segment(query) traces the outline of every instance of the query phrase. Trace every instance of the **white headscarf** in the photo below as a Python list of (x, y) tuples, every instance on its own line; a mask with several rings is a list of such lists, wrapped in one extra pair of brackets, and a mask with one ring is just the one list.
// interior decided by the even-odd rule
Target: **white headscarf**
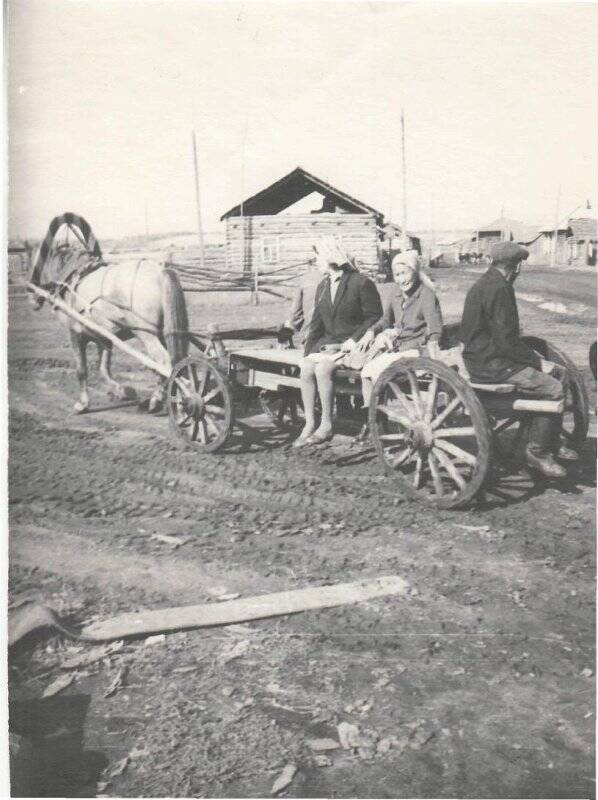
[(392, 261), (393, 270), (398, 264), (402, 264), (406, 266), (417, 275), (421, 283), (436, 293), (435, 285), (431, 278), (422, 270), (421, 258), (416, 250), (406, 250), (395, 255)]
[(355, 269), (352, 256), (343, 245), (341, 240), (331, 236), (321, 238), (314, 246), (315, 251), (328, 263), (340, 266), (348, 263), (351, 268)]

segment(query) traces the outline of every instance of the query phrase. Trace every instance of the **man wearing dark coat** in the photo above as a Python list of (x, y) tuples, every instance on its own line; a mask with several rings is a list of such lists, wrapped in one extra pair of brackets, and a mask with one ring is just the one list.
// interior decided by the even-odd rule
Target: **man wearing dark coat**
[[(568, 377), (566, 369), (543, 359), (521, 338), (517, 305), (513, 285), (520, 271), (521, 262), (529, 256), (527, 249), (513, 242), (503, 242), (495, 244), (490, 253), (491, 265), (484, 275), (470, 288), (465, 301), (460, 336), (463, 346), (463, 358), (473, 383), (513, 383), (518, 391), (530, 398), (546, 400), (563, 400), (568, 386)], [(531, 424), (529, 442), (526, 448), (526, 459), (529, 465), (549, 477), (560, 478), (566, 476), (566, 470), (555, 460), (575, 461), (578, 453), (562, 445), (560, 437), (562, 419), (561, 415), (536, 413)]]

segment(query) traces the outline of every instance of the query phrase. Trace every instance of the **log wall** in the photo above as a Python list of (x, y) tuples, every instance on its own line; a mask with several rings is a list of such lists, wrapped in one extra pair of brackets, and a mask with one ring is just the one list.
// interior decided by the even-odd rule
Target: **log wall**
[[(378, 272), (378, 244), (379, 238), (374, 215), (365, 214), (361, 215), (334, 213), (317, 214), (252, 216), (248, 217), (229, 217), (226, 221), (226, 259), (227, 269), (253, 271), (256, 267), (260, 270), (274, 269), (306, 263), (314, 257), (313, 246), (319, 238), (331, 236), (339, 237), (348, 251), (353, 255), (360, 269), (372, 275)], [(274, 254), (273, 261), (264, 261), (264, 240), (268, 241)]]

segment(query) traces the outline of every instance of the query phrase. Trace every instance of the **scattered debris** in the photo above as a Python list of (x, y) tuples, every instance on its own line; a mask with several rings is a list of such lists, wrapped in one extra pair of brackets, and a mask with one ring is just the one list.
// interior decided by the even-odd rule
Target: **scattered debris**
[(185, 544), (189, 541), (189, 538), (181, 539), (181, 538), (165, 534), (154, 533), (150, 535), (150, 539), (154, 539), (163, 543), (168, 544), (174, 549), (176, 549), (181, 546)]
[(379, 741), (376, 746), (376, 752), (379, 754), (384, 754), (390, 751), (390, 750), (394, 745), (398, 744), (398, 740), (394, 737), (388, 737), (390, 738), (385, 738)]
[(71, 674), (72, 675), (62, 675), (55, 679), (43, 692), (42, 697), (50, 697), (55, 695), (69, 686), (73, 681), (75, 676)]
[(594, 673), (592, 669), (588, 667), (586, 667), (580, 672), (580, 676), (588, 678), (592, 677)]
[(128, 756), (130, 760), (134, 760), (145, 757), (150, 756), (150, 751), (145, 749), (141, 749), (133, 748), (130, 752)]
[(220, 595), (218, 595), (215, 599), (218, 601), (226, 601), (238, 599), (241, 595), (238, 591), (233, 593), (228, 593)]
[(472, 532), (490, 532), (490, 525), (473, 526), (462, 524), (455, 524), (455, 526), (464, 530)]
[(121, 639), (103, 646), (98, 646), (94, 647), (89, 651), (64, 660), (61, 664), (61, 668), (67, 670), (84, 668), (96, 662), (114, 654), (122, 650), (124, 643)]
[(166, 639), (165, 634), (158, 634), (151, 636), (147, 637), (144, 642), (144, 646), (152, 646), (152, 645), (165, 643)]
[(109, 780), (115, 777), (117, 777), (123, 774), (128, 765), (130, 760), (130, 756), (128, 755), (122, 759), (115, 763), (109, 771), (106, 776)]
[(291, 784), (297, 772), (297, 766), (291, 763), (286, 765), (279, 776), (274, 783), (271, 790), (272, 797), (278, 794)]
[(337, 728), (340, 744), (343, 749), (350, 749), (359, 747), (361, 744), (360, 732), (358, 726), (345, 722), (340, 722)]
[(175, 668), (172, 671), (173, 674), (185, 674), (190, 673), (198, 669), (198, 665), (189, 665), (191, 666), (186, 666)]
[(104, 693), (103, 697), (106, 698), (110, 697), (117, 693), (120, 688), (124, 687), (126, 679), (128, 672), (128, 666), (122, 666), (114, 677), (105, 693)]
[(250, 647), (250, 643), (248, 639), (245, 639), (238, 642), (231, 648), (226, 651), (221, 655), (220, 661), (223, 665), (227, 663), (246, 654)]
[(236, 690), (236, 687), (228, 686), (226, 686), (222, 688), (221, 692), (223, 696), (228, 698), (232, 696)]
[(332, 760), (328, 756), (324, 755), (314, 755), (314, 762), (317, 766), (322, 767), (328, 767), (332, 766)]
[(306, 743), (310, 749), (316, 752), (321, 752), (335, 750), (341, 747), (340, 743), (333, 739), (329, 738), (321, 738), (319, 739), (308, 739)]
[(425, 720), (420, 719), (408, 725), (407, 727), (410, 731), (408, 741), (409, 746), (411, 749), (418, 750), (430, 741), (435, 735), (435, 731), (429, 727)]

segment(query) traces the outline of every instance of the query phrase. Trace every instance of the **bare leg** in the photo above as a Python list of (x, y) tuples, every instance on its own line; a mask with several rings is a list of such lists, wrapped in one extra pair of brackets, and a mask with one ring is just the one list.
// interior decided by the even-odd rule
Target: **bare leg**
[(86, 351), (88, 340), (86, 336), (71, 329), (70, 333), (71, 343), (74, 352), (76, 363), (76, 369), (79, 386), (79, 399), (74, 405), (74, 409), (75, 413), (84, 413), (89, 407), (89, 397), (87, 387), (87, 370)]
[(317, 435), (322, 437), (329, 436), (332, 432), (333, 425), (332, 420), (334, 397), (333, 375), (337, 367), (336, 363), (332, 361), (324, 360), (316, 364), (315, 373), (322, 409), (322, 415), (320, 424), (316, 432)]
[(316, 427), (315, 412), (315, 406), (317, 394), (316, 374), (315, 371), (316, 366), (314, 362), (304, 359), (301, 366), (301, 392), (304, 409), (305, 419), (305, 425), (300, 435), (299, 439), (304, 440), (314, 432)]
[(104, 380), (107, 384), (109, 388), (109, 395), (117, 399), (121, 400), (129, 398), (133, 399), (136, 395), (132, 387), (127, 386), (123, 386), (117, 381), (113, 377), (111, 373), (111, 368), (112, 348), (98, 343), (98, 347), (100, 355), (99, 370)]

